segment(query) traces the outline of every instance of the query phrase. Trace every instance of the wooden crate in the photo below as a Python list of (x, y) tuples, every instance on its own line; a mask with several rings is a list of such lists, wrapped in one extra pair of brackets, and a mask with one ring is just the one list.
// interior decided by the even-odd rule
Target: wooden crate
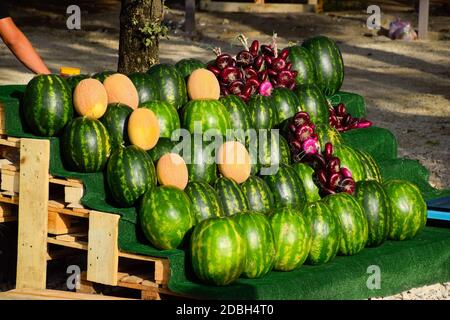
[(216, 12), (234, 12), (257, 13), (293, 13), (316, 12), (321, 12), (323, 0), (308, 0), (307, 3), (265, 3), (265, 0), (255, 0), (252, 2), (234, 2), (222, 1), (204, 0), (200, 0), (200, 9), (202, 10)]

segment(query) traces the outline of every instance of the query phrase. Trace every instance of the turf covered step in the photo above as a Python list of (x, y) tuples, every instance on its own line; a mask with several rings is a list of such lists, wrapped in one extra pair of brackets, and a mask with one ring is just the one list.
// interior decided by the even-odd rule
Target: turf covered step
[(334, 105), (341, 103), (345, 104), (346, 110), (350, 113), (352, 117), (366, 117), (366, 110), (365, 101), (362, 96), (355, 93), (341, 91), (332, 96), (328, 97), (328, 100)]

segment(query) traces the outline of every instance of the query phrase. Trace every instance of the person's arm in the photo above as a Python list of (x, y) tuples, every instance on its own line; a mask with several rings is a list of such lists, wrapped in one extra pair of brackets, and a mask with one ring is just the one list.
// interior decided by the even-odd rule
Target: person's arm
[(14, 24), (13, 20), (9, 17), (0, 19), (0, 36), (4, 42), (8, 47), (11, 51), (18, 59), (22, 64), (35, 73), (42, 74), (49, 74), (51, 73), (29, 41), (19, 28)]

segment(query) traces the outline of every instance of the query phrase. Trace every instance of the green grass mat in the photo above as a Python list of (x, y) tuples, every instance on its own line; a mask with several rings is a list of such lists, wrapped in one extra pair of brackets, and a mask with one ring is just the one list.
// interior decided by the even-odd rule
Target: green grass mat
[(341, 91), (327, 99), (334, 105), (336, 105), (340, 103), (344, 103), (346, 107), (347, 112), (351, 114), (354, 117), (366, 117), (366, 108), (364, 98), (360, 95), (353, 93)]
[[(401, 243), (389, 243), (378, 249), (368, 249), (356, 257), (347, 258), (339, 257), (335, 262), (319, 268), (305, 267), (290, 273), (272, 272), (267, 278), (256, 280), (241, 280), (235, 285), (225, 288), (207, 287), (191, 281), (192, 276), (189, 270), (185, 270), (185, 266), (189, 266), (183, 250), (175, 250), (161, 251), (153, 248), (143, 236), (139, 226), (136, 210), (132, 208), (117, 208), (106, 192), (104, 177), (101, 173), (91, 174), (82, 174), (66, 170), (63, 165), (60, 156), (58, 138), (51, 138), (51, 150), (50, 169), (51, 175), (81, 179), (85, 185), (86, 189), (82, 202), (85, 206), (96, 210), (120, 214), (121, 218), (119, 224), (119, 247), (122, 251), (152, 256), (169, 257), (171, 264), (171, 278), (168, 287), (175, 292), (197, 296), (203, 296), (211, 298), (271, 298), (275, 299), (300, 298), (326, 298), (332, 295), (337, 298), (362, 298), (367, 296), (368, 290), (363, 288), (355, 289), (359, 280), (367, 276), (364, 269), (361, 275), (351, 279), (351, 273), (346, 271), (358, 265), (358, 260), (374, 250), (383, 250), (378, 253), (394, 255), (394, 246), (400, 246), (402, 252), (415, 253), (415, 249), (409, 246), (418, 240)], [(0, 91), (0, 99), (5, 105), (6, 128), (8, 135), (18, 137), (40, 138), (30, 134), (20, 116), (19, 101), (25, 86), (1, 86)], [(403, 177), (414, 181), (427, 192), (432, 189), (427, 182), (428, 172), (424, 168), (426, 175), (415, 176), (416, 169), (408, 169), (408, 173), (402, 174), (398, 169), (398, 161), (405, 162), (399, 158), (386, 163), (383, 168), (383, 174), (399, 178)], [(438, 281), (442, 275), (438, 270), (437, 266), (442, 264), (442, 258), (428, 258), (423, 261), (434, 265), (430, 269), (437, 273), (430, 277), (423, 277), (419, 276), (416, 280), (407, 278), (403, 283), (386, 286), (385, 290), (393, 293), (401, 288), (412, 285), (419, 285), (428, 281)], [(439, 230), (428, 229), (421, 237), (434, 232), (438, 240)], [(382, 263), (389, 267), (388, 260), (392, 258), (378, 257)], [(338, 292), (329, 291), (327, 287), (331, 284)], [(393, 271), (386, 267), (388, 280), (391, 271), (394, 279)], [(422, 243), (425, 247), (433, 242), (428, 240)], [(322, 287), (319, 286), (321, 276), (316, 275), (323, 273)], [(403, 169), (407, 168), (412, 164), (404, 163)], [(385, 294), (378, 291), (374, 295)], [(448, 256), (446, 262), (448, 271)], [(419, 242), (416, 247), (421, 247)], [(390, 167), (395, 168), (390, 171)]]

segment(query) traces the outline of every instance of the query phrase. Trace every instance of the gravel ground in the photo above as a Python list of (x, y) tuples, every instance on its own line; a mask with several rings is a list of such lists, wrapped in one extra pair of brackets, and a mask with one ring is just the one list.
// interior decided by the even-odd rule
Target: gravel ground
[(436, 284), (422, 287), (418, 288), (414, 288), (392, 296), (376, 298), (369, 299), (372, 300), (450, 300), (450, 283), (444, 283), (442, 284)]

